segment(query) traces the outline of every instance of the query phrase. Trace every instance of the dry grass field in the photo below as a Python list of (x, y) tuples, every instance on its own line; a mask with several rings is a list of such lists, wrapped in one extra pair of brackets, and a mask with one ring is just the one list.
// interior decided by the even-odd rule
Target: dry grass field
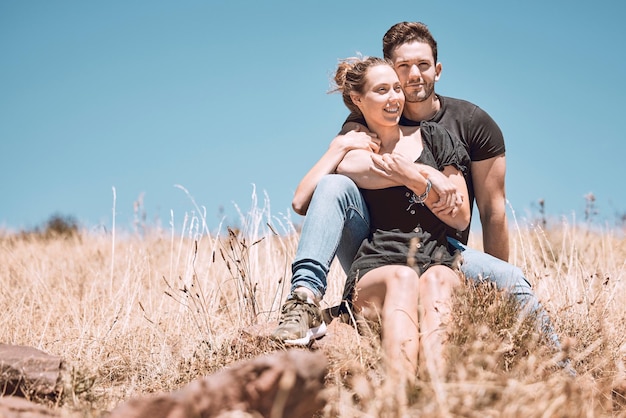
[[(263, 209), (253, 209), (235, 231), (217, 236), (208, 232), (201, 219), (191, 217), (180, 232), (147, 228), (143, 233), (81, 231), (69, 236), (48, 237), (43, 234), (0, 234), (0, 305), (4, 307), (0, 329), (0, 342), (30, 346), (64, 358), (70, 371), (62, 401), (52, 407), (64, 414), (79, 411), (85, 417), (103, 416), (118, 404), (134, 396), (180, 388), (196, 378), (216, 372), (231, 363), (277, 350), (266, 338), (288, 290), (290, 263), (296, 250), (298, 231), (287, 221), (276, 220)], [(448, 344), (449, 370), (445, 378), (422, 381), (411, 390), (408, 417), (585, 417), (626, 416), (626, 243), (623, 230), (590, 228), (569, 221), (547, 228), (511, 225), (512, 262), (521, 267), (550, 315), (577, 372), (574, 378), (553, 365), (565, 354), (553, 351), (527, 321), (519, 321), (514, 304), (488, 286), (463, 286), (456, 297)], [(353, 332), (335, 335), (332, 344), (322, 344), (330, 365), (326, 386), (328, 402), (321, 417), (366, 417), (395, 416), (393, 385), (385, 384), (377, 339)], [(336, 264), (331, 271), (329, 291), (324, 302), (329, 306), (339, 302), (344, 276)]]

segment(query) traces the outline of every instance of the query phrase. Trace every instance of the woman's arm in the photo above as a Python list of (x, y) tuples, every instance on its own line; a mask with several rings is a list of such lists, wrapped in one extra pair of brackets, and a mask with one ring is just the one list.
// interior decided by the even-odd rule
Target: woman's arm
[(292, 202), (292, 206), (295, 212), (301, 215), (305, 215), (316, 187), (319, 181), (324, 175), (336, 172), (337, 167), (349, 151), (356, 150), (378, 151), (379, 147), (379, 143), (377, 139), (363, 132), (351, 131), (344, 135), (339, 135), (332, 140), (327, 151), (305, 175), (297, 186)]

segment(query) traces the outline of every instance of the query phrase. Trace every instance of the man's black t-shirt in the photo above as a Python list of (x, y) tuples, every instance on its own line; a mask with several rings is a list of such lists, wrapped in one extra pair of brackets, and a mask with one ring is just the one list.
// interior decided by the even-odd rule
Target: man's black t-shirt
[[(472, 162), (481, 161), (501, 155), (505, 153), (505, 145), (503, 135), (500, 129), (493, 119), (481, 108), (470, 102), (463, 100), (438, 95), (442, 108), (428, 121), (438, 123), (459, 139), (467, 151)], [(469, 227), (463, 231), (458, 231), (450, 227), (447, 234), (466, 244), (469, 236)], [(466, 178), (471, 208), (473, 209), (475, 195), (470, 165), (466, 174)], [(409, 126), (419, 125), (420, 121), (413, 121), (402, 116), (400, 125)], [(362, 116), (350, 115), (346, 122), (351, 121), (366, 125)]]

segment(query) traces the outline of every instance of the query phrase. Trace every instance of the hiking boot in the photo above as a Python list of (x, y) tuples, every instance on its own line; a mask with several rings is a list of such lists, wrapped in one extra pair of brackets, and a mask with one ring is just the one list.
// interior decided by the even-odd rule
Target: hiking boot
[(318, 339), (325, 335), (326, 331), (326, 325), (323, 320), (321, 310), (313, 301), (309, 299), (306, 293), (301, 291), (294, 291), (287, 299), (281, 310), (281, 315), (278, 326), (272, 334), (273, 339), (289, 345), (299, 345), (304, 346), (309, 344), (312, 339)]

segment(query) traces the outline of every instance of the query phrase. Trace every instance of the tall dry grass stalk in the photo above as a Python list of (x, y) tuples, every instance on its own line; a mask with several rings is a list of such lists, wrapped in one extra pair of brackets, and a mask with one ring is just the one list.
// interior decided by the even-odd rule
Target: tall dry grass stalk
[[(63, 402), (56, 406), (60, 411), (82, 411), (84, 416), (98, 416), (132, 396), (176, 389), (196, 378), (212, 373), (233, 362), (277, 350), (266, 338), (289, 288), (290, 264), (296, 250), (298, 233), (288, 218), (271, 216), (267, 197), (261, 208), (253, 195), (253, 210), (241, 216), (240, 225), (216, 235), (209, 232), (201, 210), (185, 218), (181, 232), (145, 229), (142, 234), (85, 232), (71, 237), (46, 238), (36, 235), (3, 235), (0, 239), (0, 305), (5, 307), (0, 333), (1, 342), (31, 346), (64, 358), (70, 371)], [(553, 365), (564, 355), (555, 351), (536, 333), (531, 320), (521, 320), (511, 299), (488, 286), (462, 286), (455, 300), (448, 340), (448, 370), (444, 376), (420, 381), (407, 391), (408, 405), (398, 405), (396, 383), (385, 380), (376, 330), (358, 335), (354, 330), (334, 335), (336, 343), (322, 347), (331, 362), (327, 382), (328, 402), (322, 417), (445, 416), (491, 417), (577, 417), (626, 416), (625, 317), (626, 296), (625, 281), (626, 242), (613, 231), (590, 231), (571, 222), (547, 230), (533, 227), (519, 227), (512, 236), (512, 262), (522, 268), (548, 311), (577, 372), (574, 378)], [(329, 307), (339, 302), (345, 275), (334, 264), (329, 277), (330, 289), (323, 303)]]

